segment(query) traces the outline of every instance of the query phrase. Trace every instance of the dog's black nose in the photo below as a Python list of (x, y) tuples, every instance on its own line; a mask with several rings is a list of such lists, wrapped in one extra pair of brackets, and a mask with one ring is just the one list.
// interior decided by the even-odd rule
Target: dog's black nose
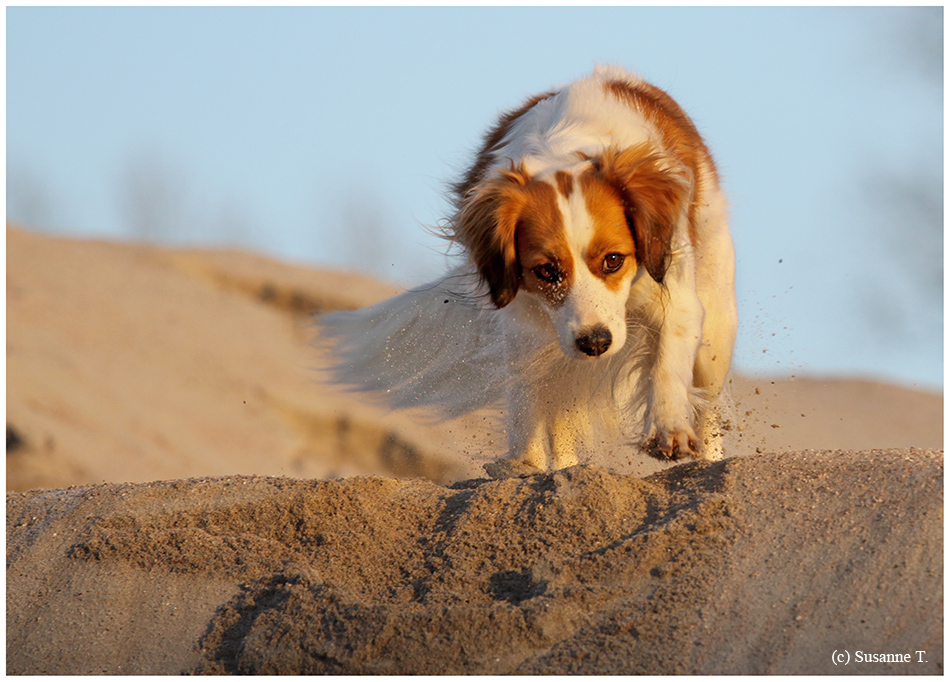
[(611, 332), (605, 327), (601, 326), (597, 326), (587, 330), (583, 335), (576, 338), (575, 343), (579, 350), (589, 356), (594, 357), (601, 355), (610, 347), (612, 340)]

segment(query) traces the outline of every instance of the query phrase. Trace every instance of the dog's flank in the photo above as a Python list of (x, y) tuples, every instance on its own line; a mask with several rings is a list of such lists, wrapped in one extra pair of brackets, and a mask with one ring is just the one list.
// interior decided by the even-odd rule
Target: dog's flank
[(735, 335), (734, 252), (714, 163), (691, 121), (666, 93), (617, 68), (598, 68), (592, 76), (534, 98), (500, 119), (455, 190), (455, 207), (445, 227), (448, 238), (464, 247), (464, 262), (442, 279), (362, 311), (330, 314), (318, 320), (322, 339), (337, 353), (336, 382), (373, 393), (394, 407), (425, 406), (447, 418), (487, 407), (505, 408), (509, 457), (486, 468), (496, 476), (569, 466), (594, 450), (636, 448), (663, 459), (721, 456), (721, 438), (715, 425), (718, 397), (728, 374)]

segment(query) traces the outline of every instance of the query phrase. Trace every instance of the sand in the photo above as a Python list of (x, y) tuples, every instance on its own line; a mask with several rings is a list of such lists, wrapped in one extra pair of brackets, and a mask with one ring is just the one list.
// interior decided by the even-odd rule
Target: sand
[[(8, 228), (7, 337), (7, 673), (280, 673), (419, 674), (814, 673), (943, 673), (943, 506), (942, 395), (864, 380), (740, 377), (733, 381), (729, 460), (663, 467), (633, 456), (626, 461), (596, 460), (553, 474), (503, 481), (482, 479), (481, 466), (500, 448), (490, 414), (451, 424), (425, 425), (411, 415), (387, 413), (321, 384), (305, 321), (310, 312), (363, 305), (393, 293), (392, 288), (349, 273), (316, 271), (241, 252), (182, 250), (52, 238)], [(911, 660), (864, 662), (871, 654)]]

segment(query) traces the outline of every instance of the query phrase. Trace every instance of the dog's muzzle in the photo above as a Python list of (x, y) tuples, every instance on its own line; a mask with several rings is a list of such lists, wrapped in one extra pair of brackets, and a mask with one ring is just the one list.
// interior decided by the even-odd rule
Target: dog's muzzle
[(585, 333), (575, 339), (575, 344), (578, 349), (585, 354), (591, 357), (595, 357), (599, 356), (608, 350), (612, 342), (612, 334), (605, 326), (597, 326), (585, 330)]

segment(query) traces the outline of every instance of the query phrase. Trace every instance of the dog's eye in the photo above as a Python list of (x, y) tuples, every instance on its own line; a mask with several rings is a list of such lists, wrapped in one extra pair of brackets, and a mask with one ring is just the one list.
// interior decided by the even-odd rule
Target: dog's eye
[(613, 273), (620, 269), (625, 261), (625, 256), (618, 253), (610, 253), (604, 257), (603, 264), (603, 271), (606, 273)]
[(548, 283), (555, 284), (559, 283), (562, 279), (562, 274), (555, 264), (550, 263), (546, 263), (532, 269), (532, 272), (541, 280)]

